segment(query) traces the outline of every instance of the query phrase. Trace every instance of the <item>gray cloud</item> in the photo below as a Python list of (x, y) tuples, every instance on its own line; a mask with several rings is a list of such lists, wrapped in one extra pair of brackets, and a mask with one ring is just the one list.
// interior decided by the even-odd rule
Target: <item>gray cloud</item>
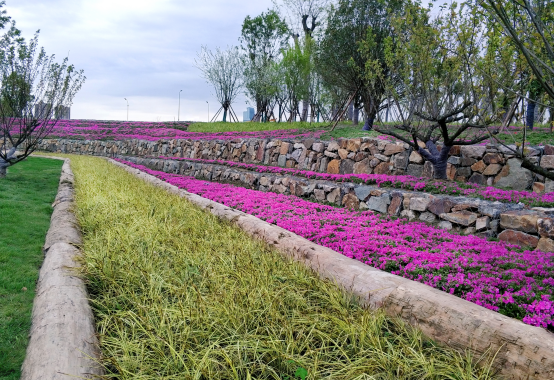
[[(26, 38), (30, 38), (37, 29), (41, 29), (39, 42), (49, 54), (55, 54), (60, 60), (69, 53), (69, 61), (79, 69), (84, 69), (87, 80), (75, 99), (72, 109), (72, 119), (126, 119), (126, 97), (130, 103), (129, 119), (146, 121), (171, 120), (177, 117), (178, 107), (178, 94), (181, 89), (181, 120), (207, 120), (207, 100), (212, 114), (218, 107), (210, 87), (200, 76), (200, 71), (194, 67), (194, 59), (203, 44), (211, 48), (238, 44), (241, 25), (246, 15), (254, 16), (271, 7), (271, 0), (206, 0), (202, 1), (180, 0), (49, 0), (45, 1), (29, 0), (7, 0), (6, 9), (15, 20)], [(245, 109), (245, 98), (241, 96), (233, 106), (238, 115)]]

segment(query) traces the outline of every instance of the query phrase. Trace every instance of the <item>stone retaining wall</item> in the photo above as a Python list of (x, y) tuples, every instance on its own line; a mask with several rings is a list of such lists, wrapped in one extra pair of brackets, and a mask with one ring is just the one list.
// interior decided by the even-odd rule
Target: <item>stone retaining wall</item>
[[(256, 139), (212, 140), (208, 141), (179, 139), (151, 141), (140, 140), (112, 141), (97, 141), (58, 139), (44, 140), (38, 149), (55, 152), (78, 153), (105, 156), (122, 155), (145, 156), (171, 156), (189, 158), (216, 159), (247, 163), (255, 163), (336, 174), (364, 173), (387, 174), (406, 174), (414, 176), (431, 178), (433, 174), (433, 166), (404, 143), (395, 143), (373, 138), (341, 139), (334, 141), (320, 141), (310, 138), (300, 140)], [(488, 146), (455, 146), (451, 149), (447, 172), (448, 178), (452, 180), (467, 181), (483, 185), (492, 185), (520, 190), (531, 188), (537, 192), (545, 191), (545, 179), (522, 168), (518, 160), (513, 157), (505, 147)], [(554, 169), (554, 145), (542, 147), (530, 148), (531, 159), (548, 169)], [(554, 191), (554, 182), (546, 181), (546, 191)]]
[(485, 237), (497, 237), (501, 240), (524, 246), (529, 246), (545, 252), (554, 252), (554, 208), (535, 208), (527, 211), (523, 205), (488, 201), (476, 198), (444, 196), (399, 189), (391, 189), (345, 182), (336, 183), (331, 181), (307, 179), (302, 177), (269, 173), (262, 173), (213, 164), (182, 160), (172, 160), (116, 155), (117, 158), (164, 172), (186, 175), (211, 181), (234, 183), (252, 189), (294, 195), (311, 199), (318, 202), (327, 202), (344, 206), (352, 209), (371, 210), (388, 215), (404, 217), (410, 220), (418, 219), (426, 223), (437, 224), (442, 228)]

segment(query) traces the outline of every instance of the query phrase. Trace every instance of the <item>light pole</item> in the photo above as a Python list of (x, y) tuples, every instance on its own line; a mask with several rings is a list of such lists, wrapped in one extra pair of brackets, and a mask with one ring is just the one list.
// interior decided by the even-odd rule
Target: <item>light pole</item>
[(129, 119), (128, 120), (129, 113), (129, 103), (127, 99), (125, 98), (123, 99), (127, 101), (127, 122)]
[(206, 102), (208, 105), (208, 123), (210, 121), (209, 116), (210, 116), (209, 109), (209, 103), (207, 100)]
[(181, 90), (180, 89), (179, 96), (179, 101), (178, 116), (178, 121), (180, 121), (180, 93), (183, 91)]

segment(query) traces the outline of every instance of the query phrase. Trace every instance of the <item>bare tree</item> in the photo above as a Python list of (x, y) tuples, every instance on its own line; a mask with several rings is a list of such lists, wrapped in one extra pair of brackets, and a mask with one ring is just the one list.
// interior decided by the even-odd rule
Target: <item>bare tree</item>
[(232, 108), (232, 103), (236, 98), (242, 88), (243, 70), (241, 56), (237, 47), (231, 47), (223, 51), (219, 47), (214, 51), (209, 50), (204, 45), (195, 60), (196, 67), (201, 70), (203, 75), (207, 82), (213, 85), (216, 97), (221, 104), (221, 108), (217, 111), (212, 120), (215, 120), (219, 114), (223, 111), (223, 121), (226, 122), (228, 114), (231, 121), (239, 121)]
[(82, 71), (76, 71), (73, 65), (68, 65), (66, 57), (61, 63), (56, 63), (54, 55), (47, 56), (43, 48), (38, 49), (38, 33), (27, 43), (20, 36), (20, 32), (12, 22), (11, 27), (3, 37), (0, 43), (0, 133), (3, 137), (0, 141), (0, 177), (5, 177), (7, 168), (23, 160), (36, 150), (38, 145), (54, 128), (58, 120), (64, 115), (63, 108), (71, 106), (73, 98), (81, 87), (85, 79)]

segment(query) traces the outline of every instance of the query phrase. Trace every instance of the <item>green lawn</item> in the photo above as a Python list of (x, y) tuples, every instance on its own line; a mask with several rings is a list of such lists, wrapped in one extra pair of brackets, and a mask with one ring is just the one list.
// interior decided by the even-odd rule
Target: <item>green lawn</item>
[(21, 365), (24, 360), (31, 320), (32, 305), (35, 294), (34, 290), (43, 256), (41, 249), (49, 226), (52, 209), (51, 205), (57, 192), (62, 163), (60, 160), (55, 160), (32, 157), (8, 169), (8, 176), (0, 181), (0, 379), (19, 379)]

